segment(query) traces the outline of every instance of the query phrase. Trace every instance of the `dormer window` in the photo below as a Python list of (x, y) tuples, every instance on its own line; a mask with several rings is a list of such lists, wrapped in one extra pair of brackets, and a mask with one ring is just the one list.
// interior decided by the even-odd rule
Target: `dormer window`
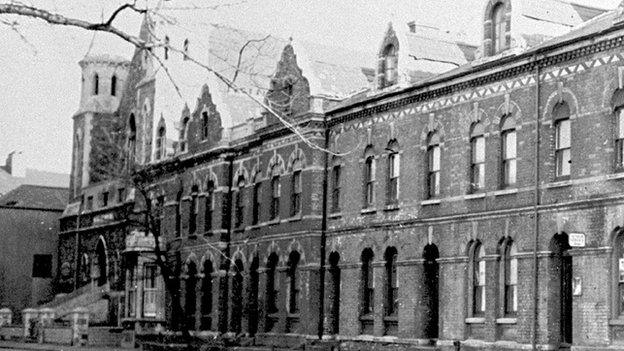
[[(508, 5), (505, 1), (499, 1), (494, 5), (486, 18), (486, 39), (491, 39), (491, 44), (490, 49), (485, 51), (493, 55), (500, 53), (508, 49), (507, 39), (508, 21), (507, 17)], [(489, 21), (491, 25), (489, 29), (487, 29), (487, 22)], [(489, 34), (490, 38), (487, 38)]]
[(382, 88), (388, 87), (393, 85), (397, 83), (397, 66), (398, 60), (396, 47), (391, 44), (384, 49), (383, 58), (383, 69), (382, 71), (384, 75), (383, 78)]
[(182, 122), (182, 125), (180, 130), (179, 141), (179, 146), (180, 152), (186, 152), (187, 150), (187, 133), (188, 129), (189, 119), (188, 117), (185, 117)]

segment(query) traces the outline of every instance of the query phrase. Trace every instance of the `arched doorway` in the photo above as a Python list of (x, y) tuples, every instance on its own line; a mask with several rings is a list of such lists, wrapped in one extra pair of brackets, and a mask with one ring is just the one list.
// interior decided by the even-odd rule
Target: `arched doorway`
[(250, 268), (249, 287), (249, 295), (248, 306), (249, 310), (248, 319), (248, 330), (250, 335), (255, 335), (258, 329), (258, 300), (259, 278), (258, 267), (259, 269), (259, 260), (257, 256), (253, 258)]
[(187, 275), (185, 287), (185, 316), (186, 326), (187, 330), (195, 330), (196, 299), (197, 271), (196, 266), (194, 262), (190, 262), (187, 266)]
[(241, 328), (243, 308), (243, 275), (244, 267), (243, 262), (239, 259), (235, 260), (234, 275), (232, 285), (232, 301), (231, 320), (230, 325), (231, 331), (237, 334), (241, 332)]
[(98, 275), (97, 282), (98, 286), (102, 286), (106, 284), (108, 280), (107, 263), (107, 258), (106, 249), (104, 241), (101, 237), (97, 245), (96, 249), (97, 265), (96, 269), (98, 270)]
[(438, 311), (439, 297), (438, 293), (439, 277), (439, 265), (437, 261), (439, 257), (439, 252), (435, 244), (429, 244), (425, 246), (423, 253), (424, 264), (423, 277), (423, 287), (422, 300), (425, 307), (423, 317), (423, 328), (425, 338), (433, 339), (438, 338)]
[(559, 327), (560, 342), (564, 344), (572, 344), (572, 318), (572, 258), (567, 251), (571, 248), (568, 241), (568, 236), (565, 232), (553, 236), (550, 244), (550, 248), (552, 252), (552, 261), (550, 276), (551, 274), (550, 284), (551, 298), (558, 299), (559, 303), (555, 305), (556, 311), (552, 318), (559, 321)]
[(340, 297), (340, 286), (341, 274), (339, 266), (340, 255), (336, 252), (332, 252), (329, 256), (329, 282), (330, 284), (328, 292), (329, 310), (329, 326), (331, 334), (339, 334)]

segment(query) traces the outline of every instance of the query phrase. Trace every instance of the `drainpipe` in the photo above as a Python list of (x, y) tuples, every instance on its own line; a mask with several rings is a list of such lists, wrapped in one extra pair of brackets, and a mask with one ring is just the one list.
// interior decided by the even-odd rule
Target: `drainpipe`
[[(325, 271), (326, 242), (327, 220), (327, 210), (328, 174), (329, 154), (324, 150), (323, 188), (322, 199), (322, 212), (321, 233), (320, 244), (319, 293), (319, 311), (318, 334), (319, 339), (322, 339), (324, 332), (324, 313)], [(324, 123), (323, 125), (325, 138), (324, 145), (324, 149), (328, 151), (329, 143), (329, 131), (327, 123), (327, 114), (324, 114)]]
[(535, 90), (536, 108), (536, 114), (535, 123), (536, 137), (534, 153), (534, 172), (535, 176), (534, 183), (534, 204), (533, 208), (534, 224), (534, 236), (533, 259), (533, 321), (531, 330), (532, 348), (533, 351), (537, 351), (538, 307), (538, 265), (539, 233), (539, 206), (540, 202), (539, 185), (539, 180), (540, 176), (539, 172), (540, 160), (539, 162), (540, 140), (540, 116), (541, 112), (540, 105), (540, 66), (534, 56), (536, 88)]

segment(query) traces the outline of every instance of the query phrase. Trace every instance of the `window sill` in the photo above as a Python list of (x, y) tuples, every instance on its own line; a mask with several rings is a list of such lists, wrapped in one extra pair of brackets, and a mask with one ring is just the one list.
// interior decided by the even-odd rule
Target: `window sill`
[(333, 219), (340, 218), (342, 217), (342, 213), (339, 211), (331, 213), (330, 212), (329, 218)]
[(561, 178), (554, 182), (546, 184), (545, 187), (546, 188), (557, 188), (564, 187), (572, 185), (572, 184), (569, 178)]
[(383, 210), (386, 211), (394, 211), (399, 210), (399, 206), (398, 203), (394, 203), (392, 204), (387, 204), (384, 208)]
[(188, 237), (188, 239), (197, 239), (198, 235), (195, 233), (191, 234), (189, 234)]
[(359, 318), (360, 321), (373, 321), (374, 319), (373, 313), (368, 313), (370, 314), (362, 315)]
[(478, 193), (468, 194), (463, 196), (464, 200), (468, 200), (484, 198), (485, 197), (485, 193), (484, 192), (480, 192)]
[(498, 318), (497, 320), (496, 318), (496, 323), (502, 325), (508, 325), (517, 324), (517, 318)]
[(390, 316), (384, 316), (383, 319), (384, 322), (398, 322), (398, 316), (394, 315)]
[(287, 313), (286, 318), (291, 319), (300, 319), (300, 313), (298, 312), (294, 313)]
[(471, 318), (466, 318), (465, 321), (466, 324), (485, 324), (485, 318), (483, 317), (469, 317)]
[(616, 170), (613, 174), (609, 174), (606, 176), (607, 180), (614, 180), (623, 179), (624, 177), (624, 170), (618, 169), (620, 170)]
[(624, 318), (614, 318), (609, 320), (609, 325), (616, 326), (624, 326)]
[(267, 221), (265, 225), (269, 226), (272, 225), (278, 224), (280, 223), (280, 219), (281, 218), (277, 217), (273, 219), (272, 219), (268, 221)]
[(363, 215), (369, 214), (373, 214), (377, 212), (376, 208), (365, 208), (360, 211)]
[(301, 212), (298, 212), (298, 213), (292, 216), (291, 217), (284, 220), (286, 222), (293, 222), (300, 221), (302, 220), (302, 216)]
[(440, 204), (441, 202), (441, 200), (439, 199), (431, 199), (427, 200), (421, 201), (421, 206), (434, 205)]
[(506, 188), (508, 189), (503, 189), (495, 191), (491, 193), (494, 196), (500, 196), (513, 194), (517, 194), (518, 192), (518, 188)]

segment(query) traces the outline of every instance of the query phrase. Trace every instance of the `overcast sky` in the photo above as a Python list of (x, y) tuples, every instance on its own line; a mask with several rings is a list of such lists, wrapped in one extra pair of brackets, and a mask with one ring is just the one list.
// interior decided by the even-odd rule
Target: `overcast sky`
[[(77, 63), (89, 49), (93, 34), (82, 30), (48, 25), (40, 21), (20, 19), (19, 26), (27, 42), (8, 27), (0, 25), (0, 149), (0, 166), (8, 153), (14, 150), (22, 150), (27, 167), (58, 172), (70, 173), (72, 117), (78, 106), (80, 87), (80, 68)], [(232, 4), (210, 12), (205, 22), (225, 23), (238, 28), (269, 33), (286, 38), (290, 37), (369, 52), (376, 51), (388, 22), (392, 20), (396, 28), (411, 19), (420, 23), (463, 32), (474, 41), (479, 40), (481, 13), (486, 0), (384, 0), (202, 0), (169, 0), (169, 4), (180, 3), (181, 8), (195, 5), (203, 7), (225, 3)], [(70, 16), (96, 21), (109, 15), (116, 2), (110, 0), (50, 1), (32, 1), (32, 5), (38, 6)], [(119, 26), (134, 34), (138, 32), (140, 17), (132, 12), (119, 17)], [(608, 8), (615, 8), (621, 0), (578, 0), (575, 2)], [(133, 49), (117, 39), (111, 37), (111, 47), (130, 55)]]

